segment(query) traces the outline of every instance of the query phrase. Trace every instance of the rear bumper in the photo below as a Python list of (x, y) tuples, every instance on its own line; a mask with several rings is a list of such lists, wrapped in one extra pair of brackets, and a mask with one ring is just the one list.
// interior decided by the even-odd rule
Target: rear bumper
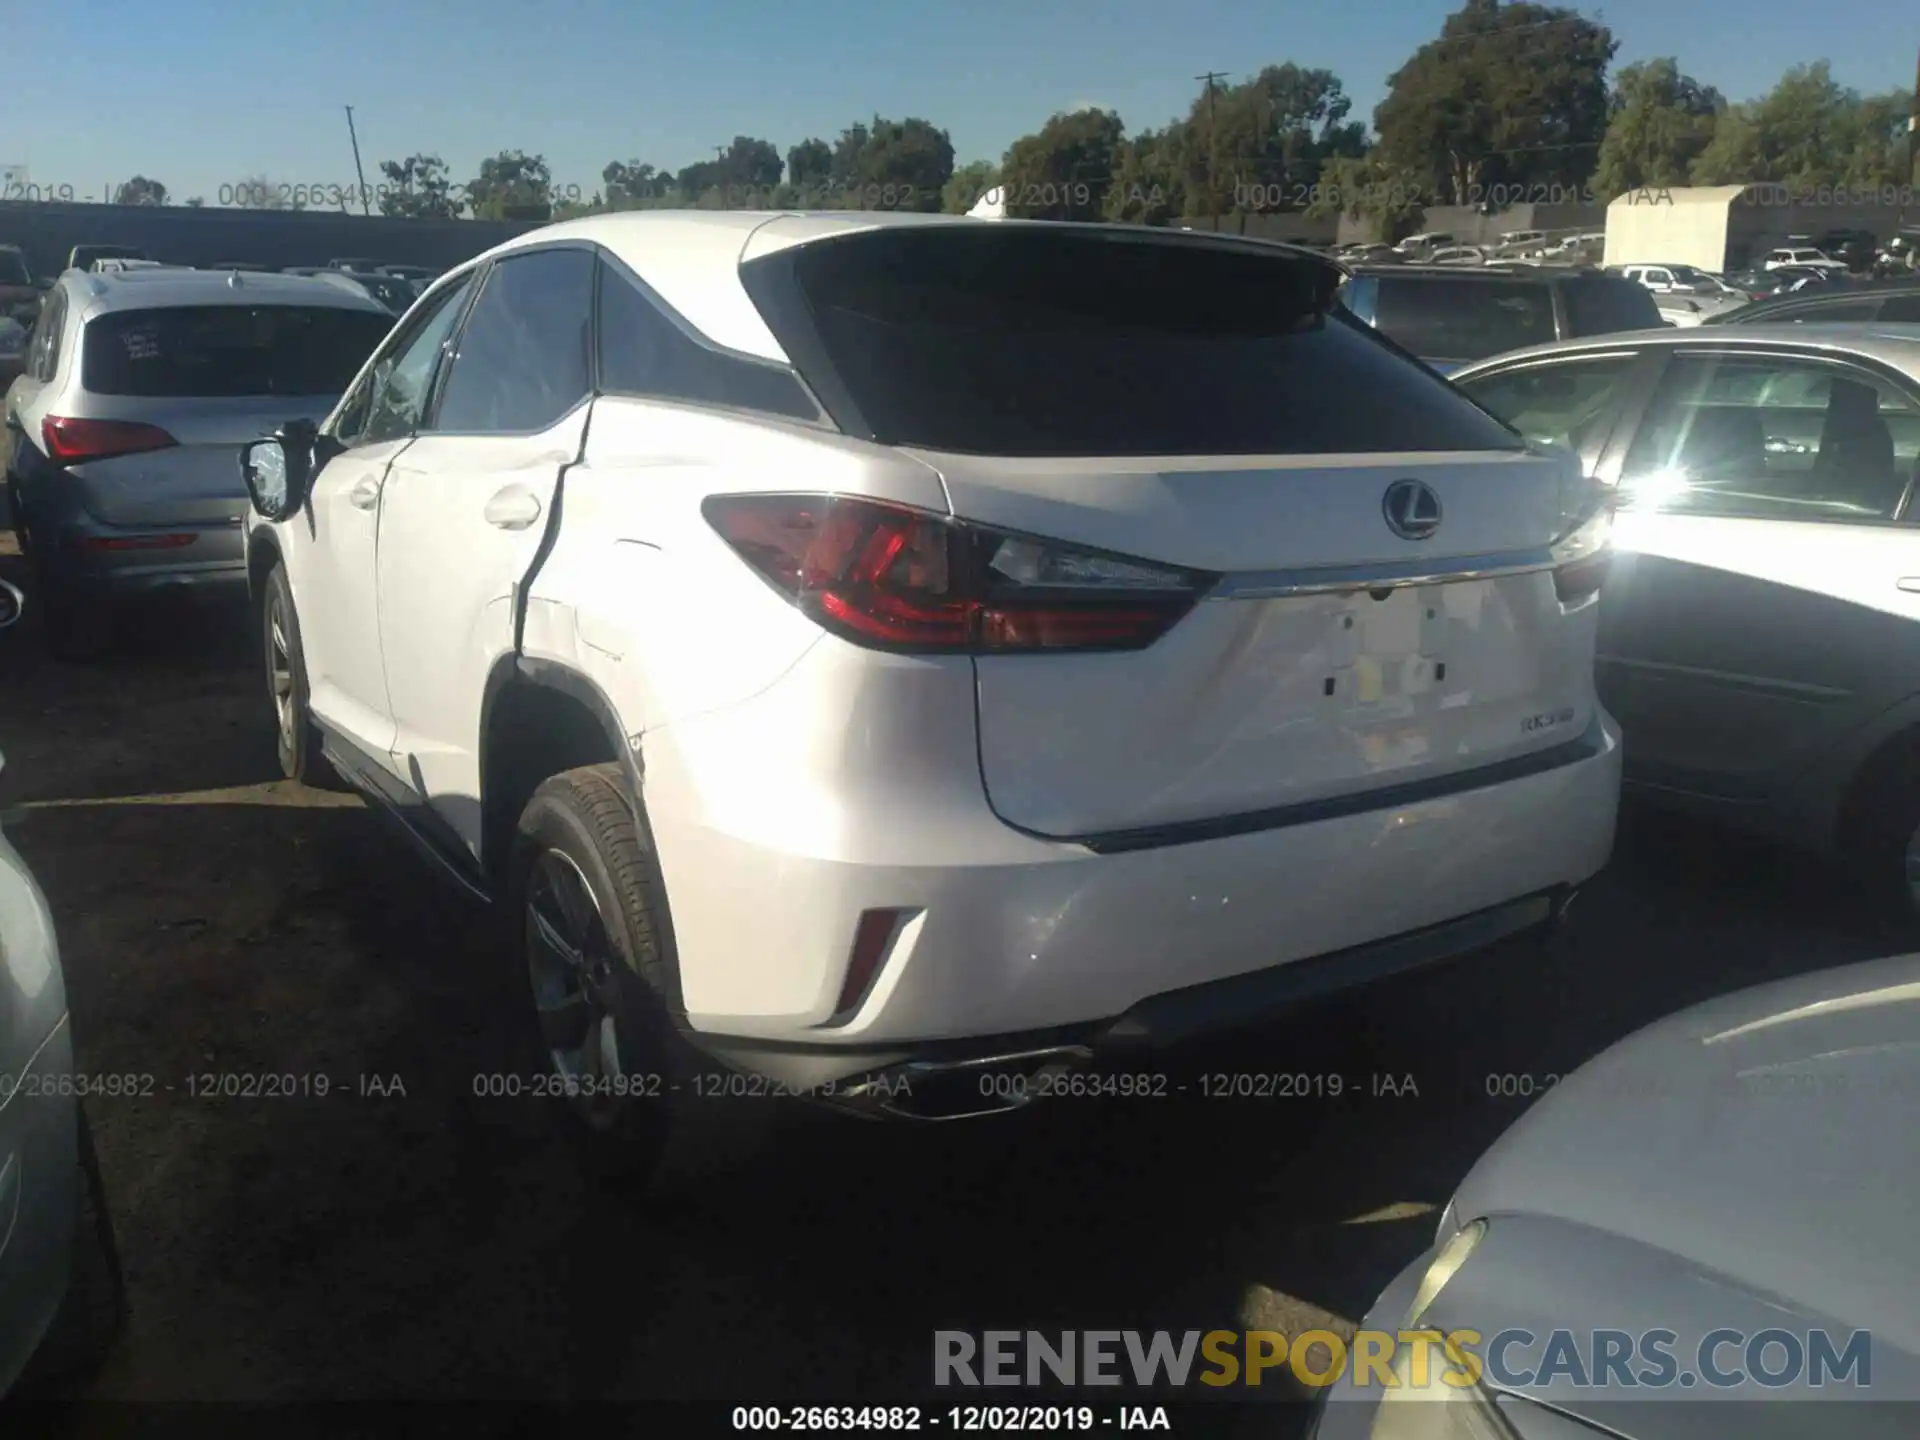
[[(1516, 777), (1462, 775), (1447, 793), (1381, 797), (1378, 807), (1228, 836), (1108, 854), (1011, 830), (989, 809), (973, 750), (970, 675), (957, 667), (869, 664), (857, 714), (797, 712), (776, 688), (750, 703), (650, 731), (644, 738), (645, 804), (666, 884), (685, 1008), (697, 1044), (755, 1070), (801, 1074), (810, 1086), (898, 1063), (1067, 1044), (1168, 1043), (1305, 997), (1476, 948), (1545, 919), (1554, 901), (1602, 868), (1612, 848), (1620, 782), (1620, 734), (1604, 712), (1564, 764)], [(898, 911), (892, 940), (862, 998), (839, 1010), (855, 935), (866, 910)]]
[(246, 584), (245, 537), (239, 520), (215, 525), (180, 525), (134, 528), (108, 526), (88, 517), (59, 524), (47, 558), (55, 574), (73, 583), (128, 595), (180, 589), (192, 590)]

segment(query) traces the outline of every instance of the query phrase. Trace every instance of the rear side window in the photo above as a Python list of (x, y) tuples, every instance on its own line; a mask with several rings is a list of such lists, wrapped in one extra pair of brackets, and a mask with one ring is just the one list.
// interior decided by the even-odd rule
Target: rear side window
[(707, 347), (682, 330), (621, 272), (602, 262), (599, 297), (600, 384), (603, 391), (754, 411), (812, 421), (820, 419), (818, 409), (797, 379), (782, 367), (760, 364)]
[(1519, 439), (1426, 370), (1395, 353), (1331, 301), (1330, 278), (1314, 263), (1290, 255), (1086, 234), (982, 226), (871, 232), (744, 266), (743, 274), (783, 347), (830, 410), (848, 405), (881, 442), (1002, 456), (1246, 455), (1514, 449)]
[(1425, 359), (1444, 362), (1471, 361), (1557, 339), (1550, 289), (1546, 284), (1523, 280), (1452, 279), (1438, 276), (1386, 276), (1380, 278), (1374, 323), (1403, 347)]
[(1663, 322), (1657, 304), (1644, 285), (1609, 277), (1589, 276), (1570, 281), (1562, 287), (1571, 338), (1662, 327)]
[(391, 318), (381, 313), (334, 307), (215, 305), (120, 311), (100, 316), (87, 324), (83, 344), (83, 386), (94, 394), (139, 397), (246, 397), (276, 395), (324, 396), (341, 394), (391, 327)]

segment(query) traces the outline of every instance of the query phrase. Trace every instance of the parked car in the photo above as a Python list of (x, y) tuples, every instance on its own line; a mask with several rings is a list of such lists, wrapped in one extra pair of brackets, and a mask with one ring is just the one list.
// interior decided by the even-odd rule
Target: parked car
[(95, 260), (89, 268), (92, 274), (116, 274), (130, 271), (180, 267), (165, 267), (159, 262), (143, 258), (103, 257)]
[(1716, 289), (1708, 272), (1692, 266), (1679, 264), (1633, 264), (1608, 268), (1608, 272), (1639, 283), (1657, 295), (1668, 294), (1696, 295)]
[(1800, 267), (1781, 267), (1771, 271), (1759, 270), (1729, 276), (1730, 283), (1747, 292), (1755, 301), (1787, 294), (1816, 290), (1831, 292), (1848, 286), (1848, 278), (1844, 273), (1829, 269), (1815, 269)]
[(1601, 696), (1627, 732), (1626, 780), (1642, 797), (1847, 861), (1893, 902), (1920, 905), (1920, 565), (1914, 539), (1914, 480), (1920, 465), (1920, 328), (1778, 324), (1660, 331), (1528, 350), (1461, 371), (1454, 383), (1528, 437), (1572, 448), (1597, 480), (1616, 488), (1618, 557), (1600, 622)]
[(1427, 232), (1408, 236), (1393, 247), (1401, 256), (1409, 258), (1422, 258), (1434, 250), (1453, 246), (1458, 243), (1455, 236), (1447, 232)]
[[(1474, 1377), (1437, 1349), (1420, 1376), (1406, 1346), (1393, 1370), (1399, 1385), (1356, 1384), (1353, 1366), (1322, 1394), (1313, 1440), (1398, 1436), (1512, 1437), (1516, 1440), (1670, 1440), (1703, 1435), (1897, 1437), (1912, 1433), (1909, 1410), (1920, 1373), (1913, 1323), (1916, 1268), (1909, 1198), (1920, 1181), (1914, 1146), (1887, 1143), (1908, 1121), (1920, 1074), (1920, 957), (1908, 955), (1810, 973), (1719, 997), (1654, 1022), (1568, 1074), (1510, 1077), (1537, 1098), (1468, 1173), (1444, 1208), (1433, 1245), (1387, 1286), (1359, 1328), (1396, 1335), (1419, 1329), (1460, 1337), (1482, 1364)], [(1599, 1352), (1611, 1337), (1633, 1337), (1609, 1373)], [(1836, 1363), (1809, 1363), (1821, 1331)], [(1546, 1364), (1556, 1334), (1566, 1367)]]
[(1436, 265), (1478, 265), (1487, 263), (1489, 256), (1485, 250), (1478, 246), (1464, 245), (1438, 248), (1427, 254), (1425, 263)]
[(0, 318), (12, 318), (30, 326), (37, 317), (44, 290), (32, 274), (23, 250), (17, 245), (0, 245)]
[(1791, 322), (1821, 324), (1873, 321), (1900, 324), (1920, 323), (1920, 282), (1910, 280), (1842, 287), (1823, 287), (1775, 298), (1710, 317), (1706, 323), (1718, 325)]
[(1401, 346), (1444, 373), (1476, 360), (1554, 339), (1652, 327), (1663, 323), (1652, 296), (1643, 286), (1586, 269), (1541, 266), (1401, 267), (1356, 267), (1343, 289), (1343, 301), (1355, 316), (1379, 329)]
[[(68, 1380), (96, 1364), (110, 1347), (124, 1320), (124, 1289), (104, 1190), (80, 1098), (75, 1097), (72, 1037), (57, 941), (45, 897), (4, 833), (0, 831), (0, 1217), (0, 1398), (26, 1380)], [(0, 631), (12, 626), (21, 615), (24, 598), (18, 589), (0, 580)]]
[(1812, 247), (1785, 247), (1772, 250), (1764, 257), (1761, 269), (1771, 272), (1784, 268), (1845, 272), (1848, 268), (1845, 262), (1834, 258), (1823, 251)]
[(111, 244), (81, 244), (73, 247), (69, 254), (66, 268), (72, 270), (91, 271), (98, 260), (111, 258), (122, 259), (152, 259), (138, 248)]
[(30, 560), (49, 640), (57, 654), (74, 659), (98, 653), (111, 637), (112, 601), (137, 592), (243, 582), (241, 522), (248, 501), (235, 469), (236, 448), (292, 416), (323, 417), (393, 321), (375, 301), (331, 283), (280, 276), (160, 269), (101, 275), (70, 272), (59, 280), (30, 340), (26, 368), (6, 393), (7, 479), (13, 525)]
[(1814, 247), (1840, 261), (1855, 271), (1863, 271), (1871, 267), (1877, 248), (1877, 239), (1871, 231), (1855, 228), (1836, 228), (1824, 232), (1812, 238)]
[(23, 370), (30, 331), (17, 320), (10, 317), (0, 317), (0, 386), (9, 385)]
[(370, 272), (323, 271), (318, 273), (329, 282), (345, 286), (372, 299), (396, 317), (404, 313), (419, 295), (412, 283), (402, 278)]
[(383, 272), (384, 262), (362, 258), (336, 258), (329, 260), (326, 269), (357, 273), (376, 274)]
[(505, 900), (526, 963), (528, 1047), (578, 1102), (560, 1110), (600, 1164), (646, 1166), (667, 1137), (719, 1110), (650, 1077), (729, 1066), (850, 1105), (925, 1117), (1010, 1109), (1034, 1093), (1024, 1078), (1260, 1017), (1304, 994), (1544, 926), (1611, 849), (1618, 742), (1591, 694), (1591, 639), (1606, 556), (1601, 496), (1334, 305), (1338, 268), (1304, 251), (1228, 236), (918, 215), (761, 216), (661, 211), (600, 215), (532, 231), (443, 276), (376, 353), (317, 433), (298, 425), (249, 450), (250, 564), (283, 773), (345, 778), (470, 894)]
[(221, 271), (237, 271), (245, 273), (273, 273), (273, 267), (253, 262), (231, 261), (223, 261), (203, 268)]
[(378, 273), (410, 281), (433, 281), (443, 272), (432, 267), (408, 265), (384, 265), (379, 268)]

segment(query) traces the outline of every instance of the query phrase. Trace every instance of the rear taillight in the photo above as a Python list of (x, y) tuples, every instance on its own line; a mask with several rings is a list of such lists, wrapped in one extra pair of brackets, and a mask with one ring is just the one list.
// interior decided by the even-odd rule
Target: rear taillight
[(1581, 521), (1551, 546), (1556, 594), (1562, 606), (1576, 605), (1597, 593), (1604, 583), (1612, 558), (1611, 537), (1614, 502), (1612, 491), (1597, 496)]
[(734, 495), (707, 499), (702, 513), (731, 547), (782, 594), (823, 626), (856, 643), (894, 651), (968, 653), (1139, 649), (1151, 644), (1186, 614), (1217, 576), (980, 527), (874, 500), (820, 495)]
[(41, 433), (46, 454), (54, 462), (62, 465), (171, 448), (178, 443), (172, 435), (158, 427), (139, 423), (52, 416), (43, 420)]

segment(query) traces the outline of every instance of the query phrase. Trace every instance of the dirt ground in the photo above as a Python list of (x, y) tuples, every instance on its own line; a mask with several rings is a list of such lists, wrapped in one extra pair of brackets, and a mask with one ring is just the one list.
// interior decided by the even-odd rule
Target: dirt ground
[[(1848, 893), (1793, 859), (1652, 821), (1632, 823), (1557, 954), (1521, 947), (1352, 998), (1176, 1065), (1342, 1074), (1349, 1094), (1336, 1100), (1070, 1102), (988, 1123), (900, 1128), (781, 1108), (759, 1147), (692, 1200), (653, 1205), (584, 1181), (552, 1135), (541, 1101), (480, 1098), (473, 1079), (505, 1064), (509, 984), (490, 921), (444, 893), (355, 800), (275, 782), (268, 714), (246, 615), (227, 606), (137, 615), (116, 658), (85, 668), (48, 662), (32, 619), (0, 637), (0, 809), (57, 913), (82, 1071), (154, 1077), (149, 1095), (89, 1102), (130, 1286), (131, 1325), (91, 1395), (135, 1399), (256, 1400), (379, 1398), (818, 1400), (870, 1404), (926, 1390), (935, 1328), (1351, 1327), (1389, 1277), (1429, 1242), (1436, 1211), (1472, 1160), (1526, 1102), (1488, 1096), (1489, 1076), (1562, 1072), (1654, 1015), (1746, 982), (1906, 947), (1858, 927)], [(300, 1093), (290, 1098), (205, 1098), (189, 1088), (207, 1072), (287, 1075)], [(1412, 1076), (1418, 1094), (1355, 1096), (1371, 1073)]]

